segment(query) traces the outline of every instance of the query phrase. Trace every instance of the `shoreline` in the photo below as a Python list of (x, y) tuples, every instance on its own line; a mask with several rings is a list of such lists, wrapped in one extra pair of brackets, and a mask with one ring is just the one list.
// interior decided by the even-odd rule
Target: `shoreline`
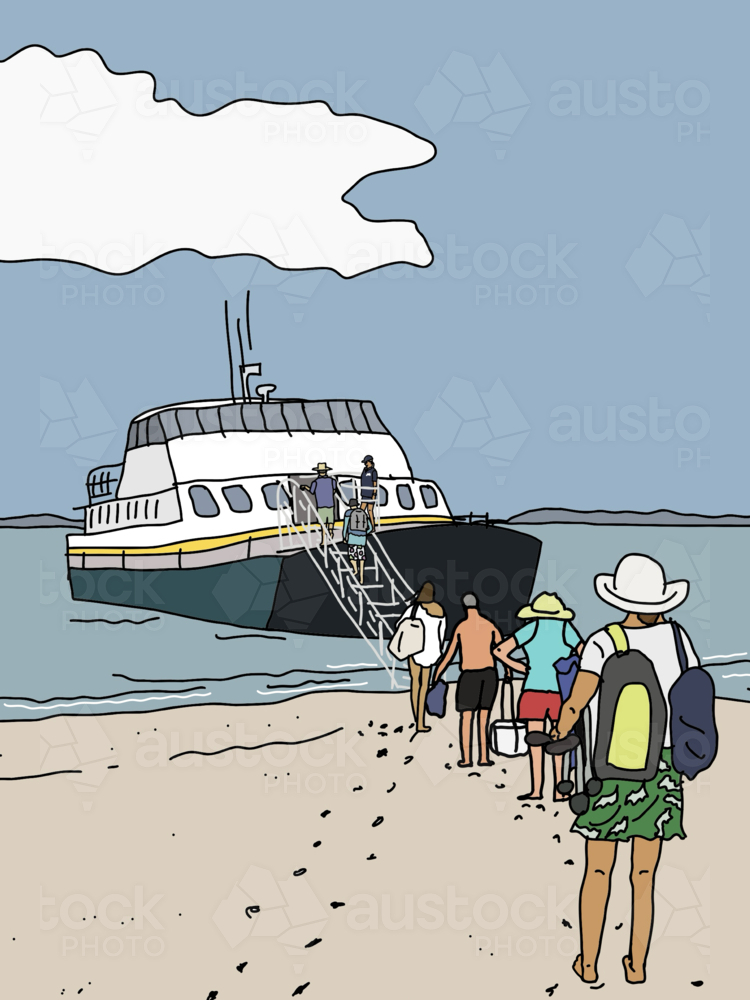
[[(1, 777), (75, 763), (82, 773), (3, 783), (9, 814), (21, 818), (6, 829), (6, 853), (12, 860), (0, 923), (9, 996), (77, 995), (105, 1000), (207, 997), (215, 989), (219, 1000), (239, 1000), (252, 991), (265, 998), (284, 997), (308, 981), (305, 997), (346, 998), (405, 994), (454, 996), (462, 989), (495, 996), (499, 981), (517, 997), (537, 996), (558, 982), (562, 996), (584, 988), (569, 969), (578, 948), (577, 895), (584, 859), (584, 839), (569, 832), (574, 818), (566, 803), (552, 803), (549, 783), (540, 809), (516, 801), (528, 784), (527, 758), (495, 758), (495, 767), (465, 772), (454, 767), (458, 756), (457, 718), (450, 695), (445, 720), (430, 719), (432, 732), (414, 738), (408, 698), (390, 700), (342, 691), (259, 706), (188, 705), (156, 712), (63, 717), (2, 727)], [(718, 996), (718, 972), (707, 951), (709, 926), (720, 932), (720, 944), (741, 932), (744, 870), (731, 870), (743, 847), (745, 803), (730, 793), (738, 778), (745, 711), (737, 702), (717, 701), (720, 741), (718, 760), (707, 774), (685, 785), (685, 841), (666, 841), (657, 880), (657, 911), (644, 997), (681, 996), (694, 980), (705, 982), (701, 995)], [(599, 970), (609, 996), (631, 996), (619, 963), (629, 926), (628, 851), (620, 848)], [(313, 742), (207, 756), (173, 754), (274, 740), (306, 739), (342, 727), (341, 731)], [(741, 956), (720, 945), (719, 958), (729, 980), (740, 975)], [(715, 893), (713, 918), (708, 907), (709, 881)]]

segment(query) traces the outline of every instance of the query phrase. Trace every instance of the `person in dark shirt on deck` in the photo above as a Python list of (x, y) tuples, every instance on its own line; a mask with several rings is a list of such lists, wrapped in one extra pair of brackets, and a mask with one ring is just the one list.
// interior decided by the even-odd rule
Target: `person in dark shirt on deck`
[(368, 454), (362, 460), (364, 467), (361, 476), (361, 508), (366, 511), (373, 529), (375, 528), (374, 519), (374, 507), (377, 494), (378, 484), (378, 476), (377, 471), (374, 465), (373, 456)]

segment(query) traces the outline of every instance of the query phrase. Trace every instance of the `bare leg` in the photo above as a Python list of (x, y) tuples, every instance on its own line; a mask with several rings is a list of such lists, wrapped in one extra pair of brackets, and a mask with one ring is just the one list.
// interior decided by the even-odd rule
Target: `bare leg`
[(357, 562), (354, 558), (350, 558), (350, 560), (355, 576), (357, 575)]
[(659, 860), (663, 841), (660, 837), (650, 840), (634, 835), (632, 843), (631, 883), (632, 887), (632, 917), (630, 947), (630, 953), (623, 958), (626, 980), (631, 983), (643, 983), (646, 978), (646, 959), (648, 954), (653, 923), (653, 903), (654, 877)]
[(424, 732), (430, 731), (431, 727), (426, 726), (425, 721), (425, 710), (427, 693), (428, 691), (431, 668), (416, 666), (420, 673), (418, 682), (419, 686), (417, 702), (417, 713), (416, 717), (417, 729)]
[[(532, 785), (530, 796), (534, 798), (541, 798), (543, 793), (544, 775), (543, 746), (531, 746), (530, 751), (531, 785)], [(544, 730), (544, 722), (539, 720), (528, 720), (526, 724), (528, 732), (540, 732)]]
[(418, 703), (420, 678), (421, 668), (417, 665), (412, 657), (408, 658), (411, 681), (411, 686), (410, 691), (412, 710), (415, 723), (418, 730), (419, 724)]
[(478, 714), (479, 744), (479, 764), (487, 764), (489, 760), (488, 756), (487, 739), (490, 711), (489, 709), (481, 709)]
[(562, 773), (563, 757), (560, 755), (555, 755), (553, 759), (554, 760), (555, 790), (554, 799), (557, 801), (568, 799), (570, 795), (558, 795), (556, 790), (558, 785), (562, 779)]
[(573, 968), (577, 975), (585, 982), (593, 983), (598, 979), (597, 965), (603, 928), (610, 891), (611, 872), (615, 862), (617, 841), (606, 841), (586, 840), (586, 868), (580, 894), (579, 910), (581, 933), (581, 953), (576, 959)]
[(462, 758), (460, 764), (470, 766), (472, 762), (472, 732), (473, 712), (469, 711), (461, 711), (461, 718), (460, 738)]
[(359, 560), (359, 575), (360, 583), (364, 584), (364, 568), (365, 564), (364, 560)]

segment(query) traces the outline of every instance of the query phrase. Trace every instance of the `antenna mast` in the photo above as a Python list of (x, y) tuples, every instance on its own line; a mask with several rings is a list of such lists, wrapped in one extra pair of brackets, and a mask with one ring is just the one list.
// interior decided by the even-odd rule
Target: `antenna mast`
[(230, 384), (232, 400), (236, 401), (234, 382), (233, 362), (228, 314), (228, 301), (224, 300), (225, 324), (229, 362), (230, 374)]

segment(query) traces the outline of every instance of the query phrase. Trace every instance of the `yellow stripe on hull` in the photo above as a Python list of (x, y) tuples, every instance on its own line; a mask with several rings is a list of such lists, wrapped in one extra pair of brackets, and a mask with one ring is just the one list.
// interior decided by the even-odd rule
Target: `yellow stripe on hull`
[[(255, 538), (266, 538), (281, 533), (286, 535), (304, 530), (304, 526), (298, 526), (296, 530), (286, 527), (261, 529), (222, 537), (194, 539), (162, 546), (152, 547), (93, 547), (71, 546), (68, 551), (70, 555), (137, 555), (197, 552), (223, 548)], [(402, 517), (382, 518), (380, 524), (403, 523), (450, 522), (452, 518), (443, 516), (426, 516), (422, 517)], [(336, 521), (334, 527), (343, 528), (343, 521)]]

